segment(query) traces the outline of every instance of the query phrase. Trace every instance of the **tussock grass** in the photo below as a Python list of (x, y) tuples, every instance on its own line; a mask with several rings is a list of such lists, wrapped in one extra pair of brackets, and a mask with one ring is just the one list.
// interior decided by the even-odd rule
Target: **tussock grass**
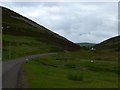
[(23, 72), (23, 74), (25, 77), (29, 86), (29, 88), (117, 88), (118, 86), (118, 77), (116, 73), (110, 72), (99, 72), (88, 70), (83, 71), (69, 68), (67, 68), (53, 67), (48, 65), (44, 65), (40, 63), (39, 63), (35, 60), (25, 63), (22, 68)]
[(82, 73), (76, 72), (72, 72), (68, 73), (68, 78), (69, 80), (78, 81), (83, 81), (84, 80), (83, 75)]

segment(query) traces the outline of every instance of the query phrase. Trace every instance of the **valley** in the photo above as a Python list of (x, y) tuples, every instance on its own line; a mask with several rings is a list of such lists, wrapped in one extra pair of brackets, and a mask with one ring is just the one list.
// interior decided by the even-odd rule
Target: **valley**
[[(17, 83), (21, 84), (20, 85), (19, 88), (118, 88), (118, 72), (120, 72), (118, 63), (119, 61), (118, 57), (120, 54), (119, 50), (120, 42), (119, 44), (120, 38), (120, 36), (113, 37), (109, 39), (97, 44), (95, 43), (79, 43), (77, 44), (57, 34), (41, 25), (40, 25), (33, 21), (7, 8), (3, 7), (2, 8), (2, 28), (3, 26), (2, 33), (2, 59), (3, 63), (12, 61), (12, 65), (16, 62), (23, 62), (15, 65), (21, 66), (16, 70), (14, 66), (12, 67), (13, 69), (7, 71), (11, 72), (3, 77), (7, 76), (7, 78), (3, 80), (9, 80), (8, 82), (10, 83), (10, 81), (9, 74), (10, 74), (10, 76), (16, 76)], [(5, 84), (4, 83), (4, 88), (8, 88), (12, 86)], [(50, 55), (46, 55), (41, 57), (42, 54), (47, 54), (50, 53), (55, 53)], [(4, 66), (2, 66), (4, 72), (8, 65)], [(35, 55), (34, 59), (31, 57)], [(95, 48), (92, 51), (91, 48)], [(19, 73), (14, 73), (17, 71)], [(17, 86), (13, 88), (18, 88)], [(37, 57), (35, 56), (38, 55)]]

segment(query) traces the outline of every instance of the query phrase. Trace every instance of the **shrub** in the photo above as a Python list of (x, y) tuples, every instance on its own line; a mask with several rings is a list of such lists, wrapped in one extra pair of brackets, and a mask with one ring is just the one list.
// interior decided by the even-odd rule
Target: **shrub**
[(68, 76), (69, 81), (70, 80), (79, 81), (83, 81), (83, 75), (79, 73), (69, 73)]

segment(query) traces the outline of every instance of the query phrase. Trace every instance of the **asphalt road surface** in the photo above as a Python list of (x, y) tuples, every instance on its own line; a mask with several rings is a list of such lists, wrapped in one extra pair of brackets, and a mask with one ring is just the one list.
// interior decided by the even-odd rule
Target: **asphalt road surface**
[(17, 88), (18, 84), (19, 73), (20, 71), (20, 67), (22, 63), (26, 62), (26, 60), (30, 60), (37, 57), (50, 55), (51, 54), (55, 54), (53, 53), (49, 53), (47, 54), (40, 54), (28, 56), (22, 57), (14, 60), (10, 60), (8, 61), (2, 62), (2, 86), (3, 90), (5, 88)]

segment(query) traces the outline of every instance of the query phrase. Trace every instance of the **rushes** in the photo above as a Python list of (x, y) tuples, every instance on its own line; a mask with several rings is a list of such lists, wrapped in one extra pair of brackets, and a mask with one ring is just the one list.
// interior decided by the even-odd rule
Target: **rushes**
[(70, 80), (79, 81), (83, 81), (83, 74), (78, 72), (72, 72), (68, 73), (68, 79)]

